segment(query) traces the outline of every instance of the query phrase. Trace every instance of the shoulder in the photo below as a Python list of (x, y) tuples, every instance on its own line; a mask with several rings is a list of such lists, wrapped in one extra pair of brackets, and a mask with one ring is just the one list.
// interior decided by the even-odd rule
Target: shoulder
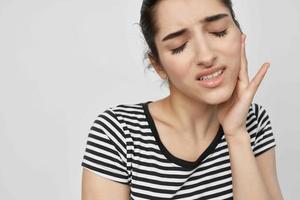
[(116, 118), (119, 122), (123, 122), (124, 118), (133, 118), (143, 114), (143, 106), (144, 102), (139, 102), (137, 103), (124, 103), (112, 105), (107, 107), (104, 111), (104, 113), (109, 113)]
[(113, 128), (118, 130), (118, 132), (123, 132), (122, 136), (126, 136), (124, 134), (128, 132), (128, 127), (132, 126), (136, 126), (145, 120), (144, 110), (143, 106), (144, 102), (139, 102), (137, 103), (124, 103), (112, 105), (108, 106), (103, 110), (98, 115), (95, 121), (100, 122), (98, 121), (103, 121), (102, 126), (104, 125), (103, 122), (104, 123), (108, 126), (115, 127)]
[(261, 104), (256, 102), (252, 102), (249, 108), (247, 119), (248, 121), (251, 117), (256, 119), (258, 121), (256, 122), (261, 122), (262, 118), (267, 115), (268, 115), (267, 111), (264, 105)]
[(266, 111), (263, 105), (259, 103), (255, 102), (252, 102), (249, 108), (249, 109), (246, 121), (246, 128), (252, 140), (253, 140), (256, 138), (262, 124), (262, 120), (264, 120), (266, 115)]
[(260, 126), (264, 124), (263, 123), (270, 120), (269, 117), (269, 112), (267, 110), (266, 106), (256, 102), (252, 102), (251, 106), (250, 106), (248, 114), (248, 118), (250, 118), (253, 114), (253, 118), (254, 116), (257, 122), (259, 127)]
[(249, 110), (249, 114), (248, 112), (246, 127), (251, 139), (251, 145), (253, 150), (255, 154), (256, 157), (271, 148), (275, 146), (276, 146), (274, 133), (273, 132), (271, 121), (270, 117), (265, 106), (259, 103), (253, 102), (250, 107)]
[(122, 103), (124, 104), (117, 104), (108, 106), (99, 113), (97, 115), (90, 129), (89, 139), (93, 140), (99, 145), (101, 140), (101, 146), (105, 146), (109, 149), (114, 149), (121, 156), (122, 160), (126, 160), (128, 148), (130, 147), (132, 138), (131, 133), (131, 129), (134, 129), (135, 124), (139, 124), (133, 121), (139, 115), (141, 115), (143, 107), (143, 103), (126, 103), (128, 104)]

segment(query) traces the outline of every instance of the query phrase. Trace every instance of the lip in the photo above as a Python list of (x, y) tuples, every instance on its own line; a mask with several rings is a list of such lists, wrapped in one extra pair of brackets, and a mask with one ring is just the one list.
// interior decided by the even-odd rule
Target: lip
[(201, 85), (207, 88), (215, 88), (219, 86), (223, 83), (224, 79), (224, 71), (226, 70), (222, 70), (222, 74), (212, 79), (208, 80), (200, 80), (202, 81), (198, 80), (197, 82)]
[(200, 77), (209, 75), (214, 73), (215, 72), (216, 72), (222, 69), (224, 70), (225, 68), (225, 66), (222, 66), (218, 67), (212, 67), (201, 72), (196, 75), (196, 80), (199, 80), (200, 78)]

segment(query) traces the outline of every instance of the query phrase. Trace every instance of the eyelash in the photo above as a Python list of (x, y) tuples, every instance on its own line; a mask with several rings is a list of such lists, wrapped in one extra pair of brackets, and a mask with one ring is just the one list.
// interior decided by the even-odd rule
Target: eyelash
[[(184, 49), (187, 43), (187, 42), (185, 43), (181, 46), (175, 49), (171, 50), (171, 51), (173, 55), (181, 53)], [(212, 32), (212, 34), (213, 34), (217, 37), (221, 37), (219, 38), (226, 36), (227, 32), (227, 29), (223, 30), (225, 31), (217, 32)]]

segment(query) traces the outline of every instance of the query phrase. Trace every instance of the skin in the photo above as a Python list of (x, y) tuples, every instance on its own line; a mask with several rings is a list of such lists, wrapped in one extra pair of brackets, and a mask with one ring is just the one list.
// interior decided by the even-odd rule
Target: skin
[[(190, 0), (186, 1), (178, 0), (164, 0), (159, 5), (157, 9), (157, 15), (159, 31), (155, 37), (155, 41), (159, 54), (161, 64), (157, 64), (150, 56), (149, 58), (157, 73), (163, 78), (167, 76), (169, 80), (170, 91), (170, 95), (165, 98), (149, 104), (150, 109), (157, 110), (164, 110), (165, 116), (164, 121), (169, 120), (169, 124), (173, 124), (173, 129), (178, 130), (189, 130), (182, 133), (181, 137), (191, 138), (193, 140), (209, 138), (209, 132), (215, 133), (220, 123), (217, 116), (218, 110), (218, 104), (224, 103), (231, 97), (236, 86), (240, 69), (241, 59), (241, 38), (242, 34), (231, 18), (229, 10), (218, 0)], [(223, 84), (217, 88), (211, 89), (200, 86), (195, 77), (197, 73), (214, 66), (226, 66)], [(199, 21), (205, 17), (221, 13), (225, 13), (229, 16), (210, 23), (199, 23)], [(162, 42), (162, 38), (168, 34), (183, 28), (187, 28), (188, 32), (181, 36)], [(181, 46), (186, 42), (188, 42), (185, 48), (180, 53), (173, 55), (171, 50)], [(228, 33), (223, 37), (218, 37), (212, 32), (219, 32), (227, 29)], [(180, 9), (180, 14), (177, 13)]]
[[(270, 65), (269, 63), (264, 63), (251, 81), (249, 81), (245, 44), (246, 35), (241, 33), (231, 18), (224, 18), (212, 23), (204, 24), (198, 23), (200, 19), (220, 13), (230, 14), (226, 7), (219, 0), (163, 0), (157, 8), (157, 15), (159, 31), (155, 38), (160, 60), (159, 64), (149, 55), (149, 59), (158, 74), (162, 78), (168, 77), (170, 88), (170, 96), (149, 104), (149, 108), (156, 119), (157, 125), (162, 130), (173, 130), (177, 135), (180, 147), (187, 146), (192, 149), (197, 146), (197, 141), (213, 140), (208, 136), (216, 134), (218, 125), (222, 125), (229, 148), (233, 177), (233, 190), (235, 199), (283, 199), (277, 177), (275, 157), (275, 149), (273, 148), (258, 157), (254, 157), (250, 144), (250, 138), (246, 128), (246, 119), (248, 111), (256, 92), (264, 77)], [(213, 66), (226, 66), (224, 82), (218, 88), (210, 89), (199, 86), (195, 80), (195, 75), (203, 70)], [(187, 34), (165, 42), (161, 42), (165, 35), (183, 28), (188, 28)], [(188, 45), (179, 54), (173, 55), (171, 50), (179, 47), (188, 41)], [(168, 145), (171, 139), (159, 131), (163, 141), (168, 149), (172, 149), (172, 145)], [(222, 31), (226, 28), (228, 29), (227, 36), (220, 38), (211, 33)], [(255, 186), (249, 188), (249, 182), (256, 182)], [(172, 134), (172, 138), (176, 138), (176, 134)], [(170, 129), (161, 127), (170, 126)], [(196, 153), (196, 158), (200, 155)], [(190, 140), (183, 139), (188, 137)], [(177, 14), (180, 9), (180, 15)]]
[[(246, 118), (249, 107), (259, 86), (265, 75), (270, 64), (264, 63), (253, 79), (249, 81), (245, 48), (245, 35), (241, 33), (230, 16), (211, 23), (204, 24), (198, 22), (205, 17), (221, 13), (231, 14), (219, 0), (165, 0), (160, 2), (157, 8), (157, 15), (159, 31), (155, 37), (155, 42), (160, 56), (160, 65), (149, 55), (150, 61), (161, 78), (169, 77), (170, 95), (165, 98), (149, 103), (149, 110), (154, 118), (161, 140), (170, 152), (179, 157), (192, 161), (200, 155), (198, 149), (204, 150), (214, 137), (221, 123), (228, 145), (232, 169), (234, 198), (238, 200), (262, 199), (283, 200), (277, 179), (274, 148), (255, 158), (250, 145), (250, 137), (246, 130)], [(82, 184), (82, 200), (119, 199), (129, 199), (129, 186), (109, 180), (83, 169)], [(224, 82), (218, 88), (210, 89), (200, 86), (195, 79), (196, 74), (212, 66), (226, 66)], [(165, 35), (187, 27), (187, 33), (175, 39), (162, 42)], [(185, 48), (181, 53), (174, 55), (170, 51), (181, 46), (186, 42), (188, 42)], [(212, 32), (222, 31), (227, 28), (229, 33), (224, 37), (216, 37)], [(165, 133), (173, 133), (171, 137)], [(180, 152), (173, 152), (178, 148)], [(186, 151), (185, 155), (179, 154)], [(254, 183), (249, 188), (249, 183)]]
[[(159, 65), (150, 57), (151, 62), (155, 68), (156, 72), (162, 77), (168, 76), (170, 88), (170, 96), (152, 104), (160, 104), (165, 113), (169, 113), (168, 119), (174, 119), (167, 124), (177, 124), (177, 129), (188, 130), (192, 131), (183, 133), (194, 139), (200, 138), (204, 139), (212, 129), (209, 127), (214, 127), (214, 131), (221, 124), (226, 134), (230, 136), (235, 132), (246, 129), (246, 121), (247, 113), (258, 87), (262, 80), (270, 64), (264, 63), (250, 83), (248, 75), (247, 62), (245, 50), (245, 35), (241, 33), (231, 17), (226, 17), (210, 23), (199, 23), (199, 20), (203, 19), (208, 16), (223, 13), (230, 15), (229, 10), (218, 0), (163, 0), (159, 5), (157, 9), (157, 24), (159, 31), (154, 39), (159, 53), (160, 61)], [(227, 66), (224, 75), (224, 81), (221, 86), (212, 89), (201, 86), (195, 78), (196, 74), (207, 68), (214, 66)], [(165, 41), (161, 40), (169, 33), (178, 31), (183, 28), (189, 29), (186, 33), (178, 37)], [(187, 42), (186, 47), (178, 54), (172, 54), (172, 50), (181, 46)], [(225, 28), (228, 33), (223, 37), (218, 37), (213, 33), (223, 31)], [(180, 15), (177, 13), (180, 9)]]

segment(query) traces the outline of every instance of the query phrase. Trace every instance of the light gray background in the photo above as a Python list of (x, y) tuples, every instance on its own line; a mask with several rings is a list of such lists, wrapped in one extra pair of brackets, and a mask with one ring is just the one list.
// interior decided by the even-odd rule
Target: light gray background
[[(108, 1), (90, 0), (26, 0), (0, 0), (0, 151), (0, 199), (6, 200), (27, 199), (59, 200), (80, 199), (81, 182), (81, 161), (89, 128), (97, 115), (109, 106), (124, 103), (134, 103), (158, 99), (168, 94), (166, 89), (159, 87), (161, 79), (152, 71), (144, 71), (147, 63), (143, 61), (144, 43), (137, 25), (141, 0), (112, 0)], [(277, 144), (277, 166), (280, 183), (285, 199), (298, 199), (300, 177), (299, 148), (300, 132), (298, 115), (300, 98), (299, 93), (299, 67), (300, 3), (296, 0), (234, 0), (234, 8), (243, 29), (247, 36), (247, 50), (250, 79), (254, 76), (264, 61), (271, 61), (271, 66), (256, 95), (254, 100), (264, 106), (270, 115)]]

